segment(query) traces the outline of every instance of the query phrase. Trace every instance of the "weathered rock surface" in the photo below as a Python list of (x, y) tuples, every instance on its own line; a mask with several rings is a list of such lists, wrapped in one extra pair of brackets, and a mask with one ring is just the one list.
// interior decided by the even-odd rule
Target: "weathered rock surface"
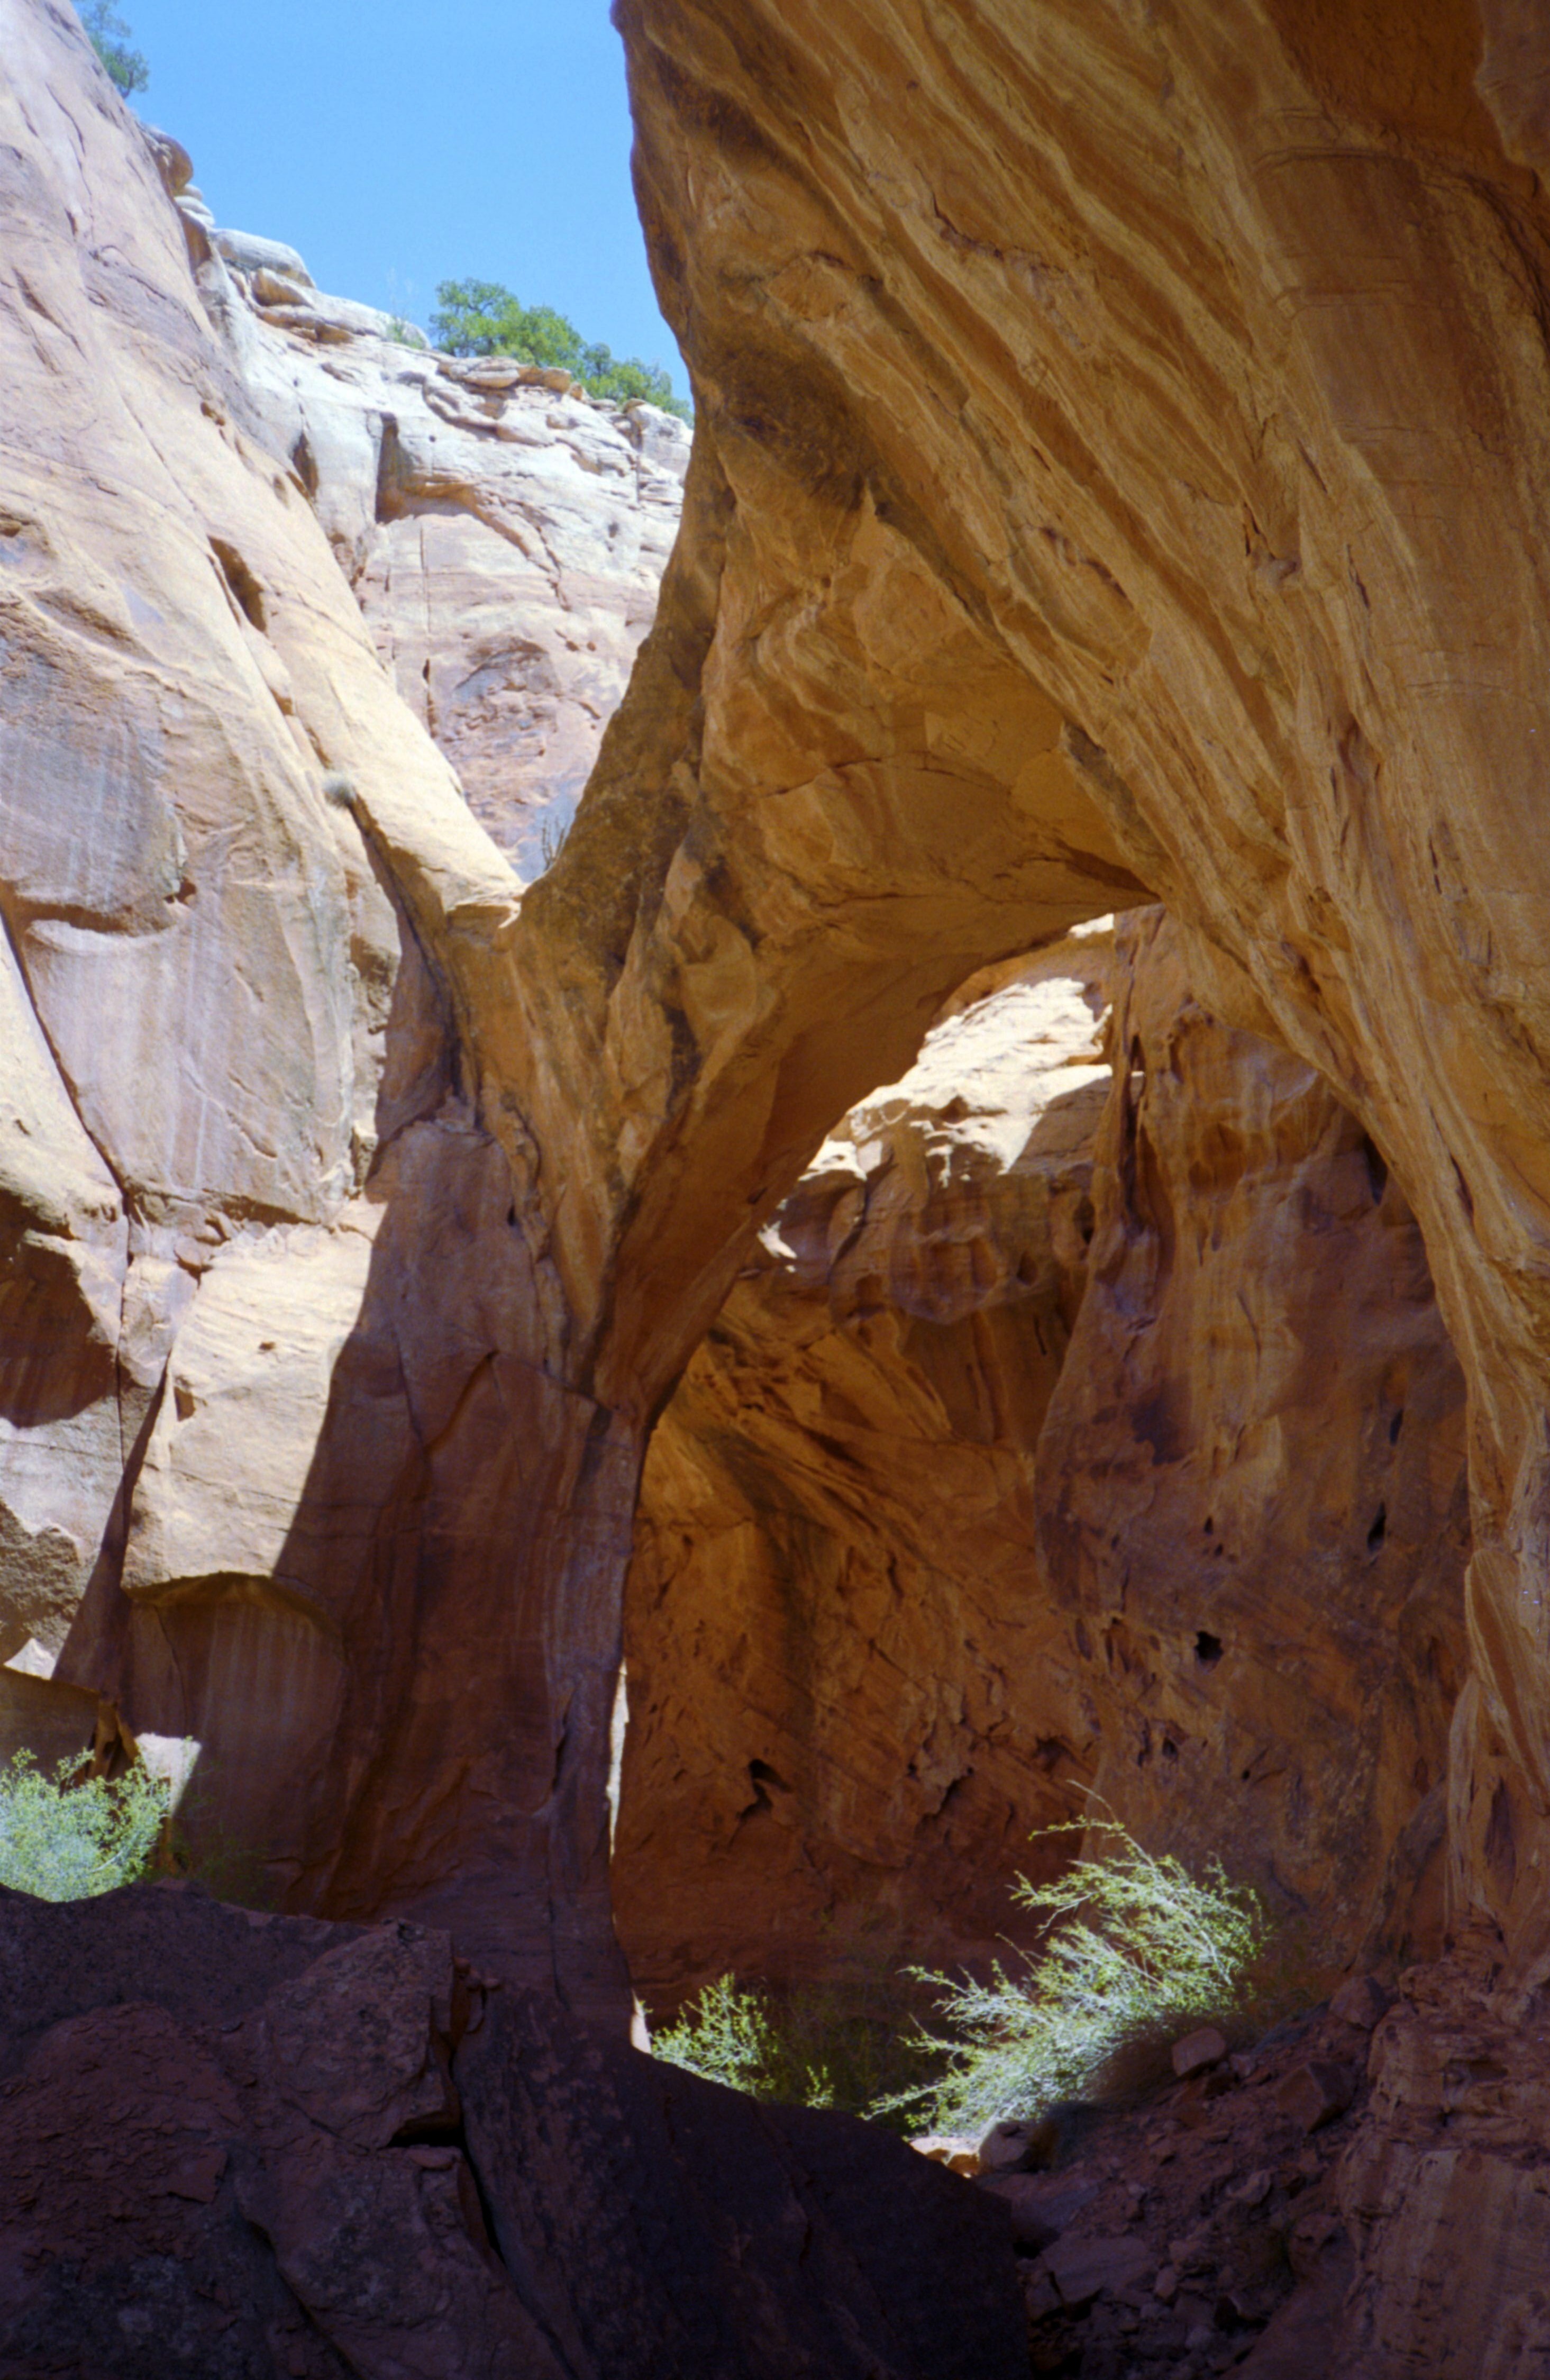
[(1121, 926), (1111, 1039), (1115, 1079), (1094, 1154), (1094, 1225), (1084, 1299), (1037, 1450), (1039, 1577), (1053, 1608), (1068, 1612), (1080, 1658), (1096, 1792), (1144, 1840), (1253, 1881), (1284, 1913), (1300, 1912), (1314, 1966), (1440, 1949), (1447, 1730), (1466, 1658), (1462, 1586), (1469, 1545), (1462, 1380), (1438, 1312), (1417, 1223), (1380, 1155), (1308, 1062), (1213, 1015), (1164, 913), (1148, 910)]
[(841, 1974), (857, 1956), (955, 1961), (1012, 1930), (1011, 1881), (1071, 1846), (1027, 1847), (1034, 1828), (1081, 1813), (1086, 1787), (1144, 1841), (1253, 1882), (1301, 1932), (1313, 1968), (1440, 1947), (1447, 1727), (1465, 1658), (1461, 1581), (1468, 1547), (1461, 1379), (1434, 1301), (1417, 1224), (1361, 1128), (1306, 1062), (1209, 1013), (1161, 911), (1143, 910), (1118, 929), (1058, 944), (933, 1032), (913, 1074), (855, 1109), (791, 1197), (690, 1366), (648, 1453), (626, 1620), (631, 1707), (614, 1869), (618, 1922), (638, 1980), (668, 1999), (730, 1967), (788, 1980)]
[(1001, 2212), (889, 2136), (836, 2116), (765, 2108), (586, 2030), (538, 1994), (490, 1990), (454, 1961), (446, 1937), (399, 1924), (364, 1929), (233, 1911), (189, 1890), (142, 1887), (64, 1910), (0, 1893), (0, 2355), (9, 2380), (90, 2372), (107, 2380), (262, 2380), (288, 2374), (310, 2380), (642, 2380), (669, 2371), (708, 2380), (784, 2380), (793, 2370), (888, 2380), (1011, 2380), (1026, 2368), (1011, 2248)]
[[(645, 404), (616, 409), (570, 387), (569, 376), (502, 360), (437, 358), (391, 335), (388, 318), (308, 291), (285, 309), (264, 303), (264, 275), (235, 273), (236, 294), (223, 314), (250, 396), (307, 490), (399, 692), (456, 770), (473, 812), (525, 879), (539, 874), (564, 835), (648, 626), (678, 520), (690, 433), (678, 419)], [(220, 233), (215, 245), (229, 264), (241, 262)]]
[[(1503, 0), (1331, 13), (1252, 0), (1158, 11), (981, 3), (943, 25), (902, 2), (621, 0), (639, 130), (636, 176), (663, 297), (696, 372), (699, 451), (724, 473), (722, 624), (745, 551), (763, 549), (763, 613), (804, 620), (766, 705), (809, 771), (842, 760), (843, 661), (813, 657), (828, 563), (867, 526), (973, 639), (980, 670), (1052, 703), (1090, 797), (1132, 868), (1218, 954), (1217, 1009), (1279, 1036), (1326, 1077), (1384, 1152), (1423, 1227), (1443, 1312), (1469, 1382), (1475, 1532), (1470, 1575), (1471, 1670), (1454, 1753), (1456, 1890), (1500, 1917), (1525, 1959), (1550, 1946), (1550, 1824), (1547, 1378), (1546, 858), (1533, 827), (1544, 804), (1547, 616), (1541, 521), (1549, 370), (1538, 295), (1548, 232), (1538, 102), (1550, 33)], [(756, 740), (749, 672), (706, 671), (708, 772)], [(938, 716), (954, 738), (986, 712), (963, 668)]]
[[(162, 173), (66, 11), (6, 0), (4, 208), (0, 751), (7, 1111), (3, 1123), (5, 1650), (29, 1669), (9, 1699), (54, 1690), (67, 1729), (103, 1702), (132, 1735), (194, 1738), (193, 1807), (268, 1861), (275, 1889), (368, 1913), (479, 1876), (468, 1921), (553, 1981), (547, 1911), (605, 1893), (594, 1831), (563, 1825), (564, 1883), (548, 1876), (548, 1838), (573, 1789), (546, 1718), (541, 1757), (515, 1786), (478, 1771), (477, 1825), (527, 1838), (526, 1886), (496, 1850), (460, 1858), (429, 1746), (406, 1764), (388, 1746), (412, 1705), (466, 1780), (526, 1694), (547, 1708), (552, 1629), (536, 1604), (514, 1624), (509, 1576), (524, 1525), (543, 1539), (568, 1500), (543, 1488), (546, 1461), (597, 1463), (595, 1407), (545, 1370), (542, 1255), (519, 1224), (520, 1182), (482, 1119), (475, 984), (507, 1000), (520, 881), (471, 816), (450, 769), (393, 689), (325, 535), (212, 322), (236, 302), (224, 264), (194, 267)], [(618, 1621), (605, 1607), (590, 1633), (574, 1614), (559, 1665), (579, 1658), (607, 1712)], [(619, 1990), (605, 1918), (592, 1916), (580, 1991)], [(483, 1723), (463, 1697), (469, 1674), (526, 1679)], [(459, 1583), (482, 1568), (491, 1603), (481, 1620)], [(451, 1330), (436, 1316), (454, 1278), (466, 1305)], [(430, 1615), (445, 1593), (466, 1609), (445, 1632)], [(426, 1622), (451, 1663), (421, 1657)]]
[(1090, 1147), (1109, 1084), (1096, 1042), (1108, 996), (1112, 937), (1100, 931), (1060, 942), (938, 1026), (911, 1073), (853, 1111), (768, 1229), (652, 1439), (625, 1614), (630, 1709), (613, 1866), (616, 1917), (636, 1982), (658, 2004), (731, 1968), (792, 1981), (980, 1952), (1012, 1923), (1005, 1896), (1035, 1825), (1070, 1818), (1092, 1759), (1066, 1632), (1036, 1577), (1035, 1451), (1078, 1305), (1091, 1212)]
[[(1333, 2004), (1283, 2023), (1233, 2062), (1215, 2097), (1188, 2081), (1128, 2110), (1081, 2110), (1054, 2172), (986, 2177), (966, 2186), (1006, 2205), (1019, 2247), (1035, 2373), (1243, 2373), (1249, 2380), (1533, 2380), (1546, 2359), (1545, 2011), (1543, 1987), (1523, 1992), (1506, 1982), (1500, 1937), (1477, 1929), (1446, 1960), (1409, 1970), (1393, 1996), (1363, 1977), (1366, 1999), (1390, 2001), (1377, 2026), (1343, 2018)], [(1313, 2105), (1314, 2077), (1330, 2083)]]
[[(116, 1191), (115, 1208), (78, 1147), (75, 1205), (22, 1208), (12, 1262), (32, 1283), (33, 1235), (68, 1242), (40, 1330), (80, 1351), (66, 1415), (14, 1409), (15, 1466), (45, 1485), (18, 1515), (46, 1605), (62, 1560), (81, 1602), (54, 1673), (110, 1704), (134, 1736), (193, 1737), (210, 1821), (259, 1849), (290, 1905), (445, 1921), (512, 1974), (624, 2010), (607, 1899), (607, 1754), (635, 1491), (647, 1429), (753, 1242), (835, 1120), (878, 1080), (895, 1080), (964, 976), (1139, 891), (1060, 747), (1060, 715), (996, 659), (892, 524), (852, 506), (780, 507), (754, 541), (733, 520), (712, 441), (689, 473), (690, 540), (561, 861), (527, 895), (381, 668), (327, 537), (237, 370), (233, 285), (175, 163), (144, 144), (71, 22), (42, 0), (0, 0), (7, 75), (0, 434), (7, 464), (5, 922), (62, 1092)], [(824, 602), (769, 614), (761, 588), (802, 583), (815, 536), (829, 562)], [(792, 670), (844, 729), (838, 759), (794, 726)], [(67, 1427), (106, 1449), (63, 1487), (40, 1430)], [(700, 687), (710, 647), (739, 726)], [(79, 1290), (102, 1245), (109, 1267), (106, 1302)], [(117, 1285), (111, 1368), (93, 1353)]]

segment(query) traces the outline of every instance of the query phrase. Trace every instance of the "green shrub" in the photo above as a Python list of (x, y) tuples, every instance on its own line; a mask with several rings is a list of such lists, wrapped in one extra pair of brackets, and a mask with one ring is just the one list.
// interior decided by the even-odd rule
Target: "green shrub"
[(1035, 1887), (1020, 1878), (1013, 1898), (1048, 1918), (1050, 1930), (1040, 1951), (1013, 1977), (998, 1961), (987, 1983), (914, 1970), (918, 1981), (932, 1987), (951, 2030), (944, 2035), (923, 2031), (920, 2046), (941, 2062), (942, 2073), (888, 2103), (894, 2111), (914, 2107), (919, 2124), (948, 2131), (975, 2132), (1003, 2118), (1036, 2118), (1058, 2104), (1144, 2071), (1145, 2054), (1205, 2022), (1231, 2027), (1253, 2000), (1253, 1972), (1268, 1938), (1266, 1914), (1253, 1892), (1229, 1883), (1217, 1864), (1197, 1881), (1172, 1857), (1153, 1858), (1118, 1823), (1080, 1821), (1043, 1832), (1100, 1832), (1113, 1839), (1110, 1857), (1081, 1860), (1053, 1884)]
[(820, 2106), (831, 2105), (830, 2084), (823, 2067), (813, 2068), (794, 2055), (775, 2023), (767, 1999), (757, 1992), (740, 1989), (730, 1973), (704, 1988), (675, 2025), (652, 2033), (651, 2050), (660, 2058), (759, 2100), (796, 2102)]
[(138, 1764), (118, 1779), (91, 1779), (76, 1783), (79, 1762), (63, 1761), (51, 1777), (38, 1771), (32, 1754), (22, 1751), (0, 1773), (0, 1884), (54, 1902), (93, 1897), (138, 1880), (146, 1873), (169, 1809), (168, 1785)]
[(448, 281), (437, 285), (438, 310), (431, 316), (431, 328), (442, 351), (462, 357), (506, 356), (524, 363), (569, 370), (589, 394), (623, 404), (639, 397), (687, 420), (689, 407), (674, 395), (670, 376), (661, 367), (635, 358), (615, 358), (605, 345), (586, 342), (570, 320), (548, 306), (527, 308), (503, 284)]
[(149, 67), (143, 55), (127, 46), (132, 29), (112, 7), (109, 0), (91, 0), (81, 10), (81, 20), (99, 59), (120, 92), (127, 97), (148, 87)]
[(905, 1996), (896, 1977), (880, 1985), (876, 1978), (797, 1987), (778, 1994), (741, 1988), (729, 1973), (702, 1991), (673, 2025), (653, 2033), (651, 2049), (662, 2058), (760, 2100), (835, 2108), (862, 2115), (901, 2095), (909, 2075), (919, 2071), (915, 2037), (905, 2027)]

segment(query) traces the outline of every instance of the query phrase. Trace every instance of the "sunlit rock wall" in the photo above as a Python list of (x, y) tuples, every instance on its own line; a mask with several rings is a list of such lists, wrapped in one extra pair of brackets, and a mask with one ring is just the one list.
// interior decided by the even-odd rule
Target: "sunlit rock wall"
[[(1324, 1075), (1380, 1149), (1414, 1209), (1469, 1391), (1473, 1536), (1468, 1599), (1471, 1658), (1451, 1760), (1456, 1895), (1500, 1920), (1525, 1961), (1550, 1950), (1550, 1099), (1544, 810), (1550, 621), (1542, 525), (1549, 470), (1544, 87), (1550, 29), (1509, 0), (1319, 9), (1279, 0), (1193, 0), (1175, 7), (989, 0), (941, 14), (893, 0), (620, 0), (638, 122), (637, 182), (663, 298), (696, 372), (698, 444), (715, 443), (743, 539), (781, 543), (789, 568), (763, 587), (768, 617), (832, 584), (790, 523), (825, 505), (907, 546), (922, 591), (974, 621), (982, 650), (1066, 719), (1064, 744), (1132, 869), (1214, 951), (1217, 1013), (1279, 1038)], [(845, 739), (820, 699), (783, 712), (793, 741), (833, 763)]]
[(1209, 1013), (1161, 911), (1060, 945), (937, 1029), (911, 1075), (854, 1111), (798, 1187), (692, 1362), (648, 1456), (627, 1611), (631, 1717), (614, 1873), (618, 1920), (637, 1976), (667, 1999), (726, 1969), (823, 1981), (874, 1964), (978, 1957), (1018, 1924), (1007, 1899), (1014, 1877), (1072, 1856), (1073, 1838), (1029, 1847), (1030, 1831), (1090, 1807), (1200, 1870), (1214, 1861), (1257, 1888), (1314, 1973), (1440, 1944), (1447, 1732), (1463, 1660), (1462, 1574), (1468, 1549), (1461, 1378), (1437, 1313), (1417, 1225), (1374, 1149), (1307, 1063)]
[(1029, 1851), (1030, 1827), (1072, 1816), (1093, 1757), (1065, 1627), (1037, 1582), (1035, 1451), (1079, 1303), (1092, 1216), (1090, 1148), (1109, 1081), (1097, 1041), (1108, 997), (1112, 936), (1074, 936), (981, 986), (931, 1034), (912, 1073), (850, 1112), (763, 1236), (657, 1429), (648, 1455), (625, 1621), (630, 1716), (614, 1859), (615, 1912), (635, 1976), (657, 2006), (730, 1968), (793, 1982), (890, 1970), (914, 1957), (978, 1955), (1014, 1922), (1005, 1896), (1012, 1874), (1064, 1864), (1072, 1842)]

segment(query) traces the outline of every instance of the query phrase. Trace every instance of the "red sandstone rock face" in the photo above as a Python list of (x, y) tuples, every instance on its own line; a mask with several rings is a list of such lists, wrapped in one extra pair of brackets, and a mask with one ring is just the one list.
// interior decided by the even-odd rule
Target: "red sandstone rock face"
[[(7, 608), (6, 923), (48, 1057), (25, 1135), (60, 1145), (70, 1196), (51, 1206), (21, 1180), (7, 1258), (29, 1296), (52, 1280), (56, 1306), (9, 1342), (23, 1382), (6, 1421), (20, 1544), (67, 1679), (142, 1741), (191, 1736), (213, 1822), (260, 1850), (291, 1906), (437, 1915), (517, 1974), (624, 2010), (606, 1892), (608, 1734), (637, 1471), (648, 1426), (751, 1245), (840, 1113), (910, 1062), (926, 1027), (963, 977), (1139, 890), (1060, 747), (1060, 714), (994, 656), (895, 526), (833, 492), (738, 523), (712, 438), (691, 472), (687, 540), (578, 825), (556, 868), (527, 894), (384, 675), (291, 455), (272, 437), (234, 364), (225, 267), (196, 254), (150, 155), (71, 23), (40, 0), (5, 0), (4, 369)], [(822, 563), (827, 596), (769, 614), (764, 587), (805, 585)], [(809, 701), (848, 723), (826, 752), (799, 722)], [(35, 1359), (42, 1338), (72, 1356), (56, 1391)]]
[(1037, 1579), (1035, 1449), (1078, 1306), (1092, 1208), (1090, 1146), (1109, 1080), (1096, 1044), (1108, 995), (1112, 936), (1099, 931), (1060, 942), (938, 1027), (911, 1074), (850, 1113), (763, 1237), (658, 1427), (648, 1461), (625, 1618), (630, 1713), (613, 1864), (616, 1917), (635, 1978), (656, 2009), (729, 1969), (793, 1981), (982, 1954), (1011, 1924), (1006, 1888), (1017, 1871), (1063, 1865), (1070, 1843), (1029, 1852), (1030, 1828), (1071, 1817), (1093, 1756), (1066, 1628)]
[[(810, 591), (836, 584), (817, 551), (854, 553), (862, 522), (965, 627), (988, 678), (1003, 670), (1062, 715), (1064, 747), (1132, 868), (1219, 953), (1217, 1010), (1278, 1035), (1323, 1073), (1383, 1151), (1421, 1221), (1444, 1315), (1469, 1382), (1475, 1528), (1469, 1597), (1471, 1665), (1455, 1742), (1457, 1890), (1501, 1917), (1526, 1958), (1550, 1941), (1549, 1864), (1531, 1854), (1547, 1823), (1545, 1536), (1546, 1015), (1544, 922), (1550, 892), (1537, 835), (1544, 771), (1544, 427), (1550, 381), (1538, 295), (1550, 222), (1532, 171), (1544, 33), (1505, 6), (1310, 11), (1248, 0), (1155, 11), (981, 1), (945, 22), (892, 0), (830, 6), (627, 0), (642, 203), (664, 294), (695, 370), (701, 449), (726, 475), (723, 609), (752, 550), (767, 621), (793, 623), (777, 714), (805, 783), (845, 751), (853, 713), (835, 715), (842, 665), (816, 666)], [(757, 732), (748, 681), (709, 668), (703, 749), (714, 777), (726, 739), (743, 764)], [(942, 714), (960, 750), (976, 709), (963, 668)], [(1486, 1844), (1496, 1810), (1518, 1847), (1510, 1873)]]
[[(853, 1961), (979, 1957), (1008, 1925), (1011, 1880), (1062, 1846), (1026, 1847), (1032, 1828), (1081, 1812), (1087, 1788), (1144, 1842), (1255, 1883), (1316, 1970), (1439, 1941), (1446, 1730), (1463, 1658), (1462, 1574), (1467, 1548), (1461, 1380), (1434, 1301), (1417, 1225), (1360, 1128), (1304, 1062), (1210, 1014), (1162, 912), (1142, 911), (1118, 932), (1060, 944), (931, 1036), (914, 1074), (855, 1110), (792, 1197), (688, 1369), (648, 1457), (626, 1623), (631, 1712), (615, 1859), (615, 1909), (636, 1976), (667, 1998), (726, 1969), (808, 1978), (846, 1973)], [(1097, 1010), (1113, 1074), (1090, 1065)]]
[(1314, 1966), (1337, 1968), (1360, 1952), (1440, 1948), (1447, 1724), (1466, 1658), (1461, 1583), (1469, 1548), (1462, 1378), (1438, 1315), (1417, 1222), (1372, 1142), (1305, 1062), (1214, 1016), (1191, 980), (1187, 952), (1160, 911), (1122, 925), (1111, 1037), (1115, 1081), (1094, 1155), (1095, 1222), (1084, 1300), (1037, 1451), (1038, 1553), (1043, 1588), (1072, 1627), (1092, 1730), (1095, 1791), (1143, 1840), (1253, 1879), (1284, 1912), (1301, 1914)]
[(814, 10), (654, 0), (629, 7), (648, 226), (703, 399), (682, 537), (651, 635), (561, 863), (526, 896), (385, 680), (316, 520), (211, 330), (172, 207), (74, 30), (40, 0), (6, 0), (6, 929), (42, 1037), (6, 1215), (16, 1621), (50, 1650), (85, 1588), (59, 1669), (143, 1735), (193, 1733), (227, 1820), (262, 1843), (297, 1903), (438, 1911), (563, 1989), (617, 1986), (606, 1925), (605, 1753), (635, 1478), (648, 1425), (753, 1245), (840, 1113), (902, 1069), (967, 973), (1156, 890), (1207, 934), (1191, 960), (1217, 1014), (1280, 1031), (1370, 1129), (1416, 1207), (1471, 1390), (1478, 1534), (1455, 1771), (1459, 1885), (1537, 1940), (1539, 1750), (1541, 941), (1534, 802), (1541, 339), (1525, 290), (1541, 224), (1502, 27), (1489, 76), (1512, 159), (1469, 87), (1469, 31), (1418, 80), (1404, 42), (1273, 25), (1253, 0), (1159, 21), (1060, 8), (964, 11), (950, 55), (890, 0)]

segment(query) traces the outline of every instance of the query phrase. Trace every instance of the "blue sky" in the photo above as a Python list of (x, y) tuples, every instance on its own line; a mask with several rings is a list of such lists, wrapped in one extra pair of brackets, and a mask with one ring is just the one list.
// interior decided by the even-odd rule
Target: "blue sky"
[(439, 280), (470, 276), (506, 283), (525, 302), (555, 304), (587, 337), (669, 367), (680, 395), (687, 392), (684, 368), (654, 300), (628, 176), (630, 137), (621, 42), (609, 23), (607, 0), (265, 0), (236, 8), (217, 0), (116, 0), (151, 69), (150, 86), (132, 103), (190, 150), (199, 183), (222, 224), (285, 239), (299, 249), (321, 288), (428, 320)]

